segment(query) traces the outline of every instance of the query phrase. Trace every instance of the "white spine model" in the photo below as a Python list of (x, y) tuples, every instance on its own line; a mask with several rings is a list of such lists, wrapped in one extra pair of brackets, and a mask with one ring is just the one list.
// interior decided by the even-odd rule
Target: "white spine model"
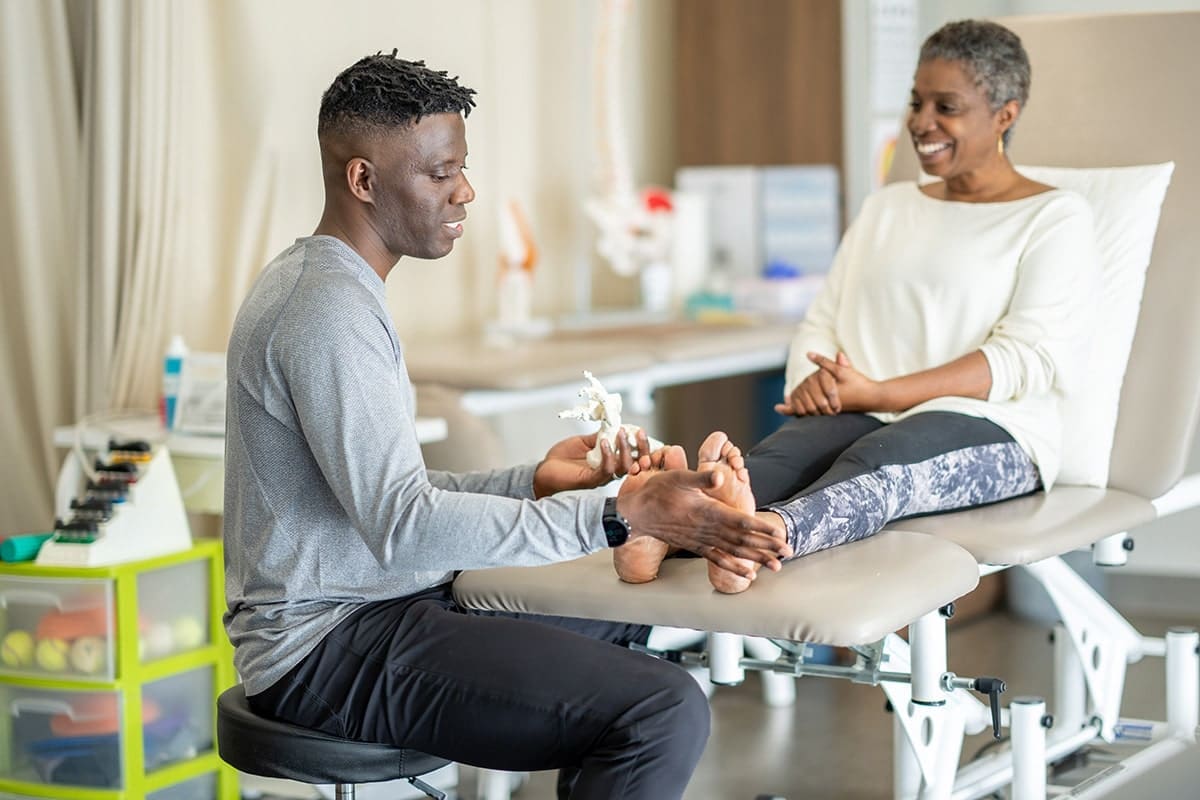
[[(600, 426), (595, 447), (587, 454), (587, 464), (594, 469), (599, 467), (603, 457), (601, 448), (602, 442), (607, 441), (615, 451), (618, 433), (623, 429), (627, 434), (630, 444), (634, 448), (632, 455), (636, 457), (642, 455), (636, 451), (636, 437), (641, 427), (629, 424), (621, 424), (621, 414), (623, 402), (619, 394), (607, 392), (597, 378), (586, 369), (583, 374), (587, 384), (578, 393), (585, 401), (573, 408), (559, 412), (558, 417), (562, 419), (574, 419), (582, 421), (599, 421)], [(652, 452), (664, 447), (663, 443), (649, 436), (648, 441)]]
[(655, 199), (664, 199), (666, 203), (653, 203), (641, 193), (635, 191), (622, 96), (622, 69), (627, 65), (623, 50), (625, 30), (633, 0), (602, 0), (595, 54), (594, 78), (598, 160), (600, 185), (598, 195), (585, 200), (585, 211), (598, 228), (597, 250), (617, 274), (626, 277), (635, 275), (652, 265), (665, 265), (669, 260), (673, 237), (673, 216), (669, 191), (654, 190)]

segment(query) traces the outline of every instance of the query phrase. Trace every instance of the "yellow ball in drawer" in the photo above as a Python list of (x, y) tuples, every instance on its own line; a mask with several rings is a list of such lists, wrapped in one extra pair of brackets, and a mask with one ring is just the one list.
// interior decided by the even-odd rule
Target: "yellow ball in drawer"
[(29, 632), (19, 629), (8, 632), (0, 643), (0, 660), (8, 668), (17, 669), (30, 666), (33, 662), (34, 650), (34, 641), (32, 636)]
[(62, 639), (49, 638), (51, 639), (42, 639), (37, 642), (35, 659), (38, 666), (43, 670), (49, 672), (60, 672), (66, 670), (69, 647), (67, 642)]

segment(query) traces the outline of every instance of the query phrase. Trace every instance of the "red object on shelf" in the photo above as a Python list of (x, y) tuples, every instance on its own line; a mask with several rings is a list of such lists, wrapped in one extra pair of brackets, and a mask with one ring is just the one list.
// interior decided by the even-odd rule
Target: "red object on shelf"
[(673, 211), (673, 205), (670, 191), (662, 188), (654, 187), (643, 190), (643, 202), (647, 210), (653, 213), (662, 211), (669, 212)]
[[(53, 734), (60, 737), (88, 736), (114, 733), (118, 731), (120, 718), (119, 696), (114, 694), (98, 694), (81, 696), (71, 701), (74, 715), (58, 714), (50, 718), (50, 729)], [(146, 725), (159, 719), (161, 711), (158, 705), (149, 699), (143, 699), (142, 710), (142, 724)]]
[(83, 636), (105, 636), (115, 627), (104, 606), (98, 606), (75, 611), (50, 611), (44, 614), (38, 622), (35, 634), (38, 639), (59, 639), (68, 641)]

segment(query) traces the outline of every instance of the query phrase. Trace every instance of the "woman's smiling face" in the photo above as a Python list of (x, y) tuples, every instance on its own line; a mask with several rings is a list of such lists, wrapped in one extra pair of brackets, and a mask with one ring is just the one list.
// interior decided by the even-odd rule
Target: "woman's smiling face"
[(1003, 157), (998, 150), (998, 140), (1005, 129), (1012, 124), (1016, 103), (1007, 104), (994, 112), (990, 108), (987, 87), (977, 84), (965, 63), (936, 58), (919, 63), (915, 76), (907, 124), (921, 167), (925, 173), (949, 181), (994, 164)]

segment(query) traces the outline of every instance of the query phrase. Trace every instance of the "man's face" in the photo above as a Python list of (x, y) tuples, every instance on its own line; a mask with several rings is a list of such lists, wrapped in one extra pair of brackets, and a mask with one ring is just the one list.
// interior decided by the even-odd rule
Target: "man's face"
[(390, 252), (398, 257), (407, 256), (425, 259), (441, 258), (451, 252), (455, 240), (462, 235), (467, 203), (474, 199), (474, 191), (465, 175), (467, 152), (464, 119), (458, 113), (440, 113), (424, 117), (416, 124), (386, 137), (379, 145), (375, 161), (378, 182), (375, 188), (376, 229)]

